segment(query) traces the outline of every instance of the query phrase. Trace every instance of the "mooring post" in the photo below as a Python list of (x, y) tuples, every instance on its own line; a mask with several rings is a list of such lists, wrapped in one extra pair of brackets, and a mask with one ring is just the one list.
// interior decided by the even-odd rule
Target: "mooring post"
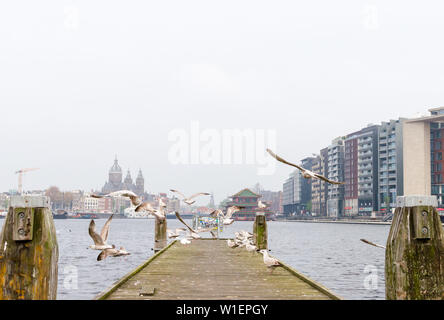
[(51, 211), (49, 207), (49, 199), (44, 196), (12, 196), (9, 209), (0, 238), (0, 300), (56, 300), (58, 275), (58, 247), (55, 228)]
[(255, 245), (256, 246), (258, 250), (267, 249), (268, 249), (268, 242), (267, 225), (265, 213), (261, 212), (257, 212), (256, 215), (255, 220), (253, 226), (253, 238)]
[(386, 299), (391, 300), (421, 300), (444, 299), (444, 248), (443, 227), (436, 209), (437, 205), (437, 200), (435, 196), (420, 196), (410, 195), (398, 197), (396, 208), (387, 242), (385, 265)]
[(162, 219), (160, 219), (156, 217), (155, 221), (155, 225), (154, 246), (154, 252), (157, 252), (163, 249), (167, 244), (167, 220), (166, 218)]

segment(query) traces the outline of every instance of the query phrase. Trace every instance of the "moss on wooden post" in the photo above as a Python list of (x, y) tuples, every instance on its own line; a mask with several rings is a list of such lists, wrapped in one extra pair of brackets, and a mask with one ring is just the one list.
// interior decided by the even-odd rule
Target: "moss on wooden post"
[(167, 220), (165, 219), (160, 219), (156, 217), (155, 221), (155, 225), (154, 246), (154, 252), (157, 252), (163, 249), (167, 244)]
[(444, 246), (443, 229), (439, 216), (435, 207), (421, 201), (423, 205), (406, 205), (396, 208), (387, 242), (385, 268), (386, 294), (386, 299), (393, 300), (419, 300), (444, 299)]
[(268, 237), (267, 228), (266, 217), (264, 213), (256, 213), (256, 215), (253, 227), (253, 239), (256, 246), (258, 250), (267, 249), (268, 249)]
[[(34, 202), (47, 203), (46, 197), (34, 197), (38, 200), (26, 197), (11, 199), (11, 206), (7, 215), (0, 238), (0, 300), (41, 300), (56, 299), (58, 275), (58, 247), (55, 228), (51, 211), (48, 207), (35, 206)], [(14, 206), (17, 202), (26, 205)]]

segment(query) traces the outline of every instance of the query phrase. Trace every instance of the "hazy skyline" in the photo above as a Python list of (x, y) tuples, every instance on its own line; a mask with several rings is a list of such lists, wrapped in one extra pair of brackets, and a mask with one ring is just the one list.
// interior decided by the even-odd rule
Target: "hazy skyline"
[(202, 191), (214, 192), (217, 203), (245, 187), (250, 187), (258, 182), (266, 189), (279, 191), (292, 169), (278, 163), (273, 175), (257, 175), (257, 165), (172, 165), (167, 155), (172, 145), (167, 136), (175, 129), (189, 130), (193, 121), (198, 121), (201, 129), (227, 130), (244, 129), (275, 130), (277, 152), (290, 161), (298, 161), (329, 145), (332, 139), (380, 122), (427, 112), (428, 108), (443, 106), (444, 97), (444, 46), (440, 41), (444, 24), (442, 17), (444, 4), (437, 2), (409, 4), (404, 1), (320, 1), (306, 2), (284, 1), (180, 1), (158, 2), (74, 1), (7, 2), (0, 4), (0, 133), (3, 138), (0, 174), (0, 191), (17, 188), (17, 169), (32, 167), (41, 168), (24, 176), (24, 189), (44, 189), (54, 184), (62, 189), (101, 189), (116, 154), (124, 171), (130, 169), (134, 180), (140, 167), (143, 172), (147, 191), (156, 193), (175, 188), (187, 194)]

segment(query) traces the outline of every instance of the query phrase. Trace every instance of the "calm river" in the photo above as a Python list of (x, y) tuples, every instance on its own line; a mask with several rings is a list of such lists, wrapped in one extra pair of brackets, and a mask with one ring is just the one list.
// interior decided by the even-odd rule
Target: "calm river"
[[(346, 299), (385, 299), (384, 268), (385, 250), (364, 244), (359, 239), (364, 238), (385, 245), (390, 225), (366, 225), (292, 222), (275, 222), (268, 222), (270, 253), (297, 270), (330, 289), (338, 295)], [(126, 257), (110, 258), (103, 261), (95, 261), (99, 251), (86, 249), (93, 242), (88, 234), (89, 220), (83, 219), (55, 220), (59, 248), (59, 274), (58, 299), (91, 299), (140, 264), (152, 255), (154, 219), (114, 219), (111, 224), (108, 243), (124, 247), (132, 254)], [(224, 230), (222, 237), (232, 237), (234, 232), (243, 229), (252, 232), (252, 222), (236, 222)], [(173, 228), (182, 226), (178, 220), (168, 220), (168, 227)], [(96, 223), (99, 232), (106, 220), (100, 218)], [(5, 220), (0, 219), (0, 228)]]

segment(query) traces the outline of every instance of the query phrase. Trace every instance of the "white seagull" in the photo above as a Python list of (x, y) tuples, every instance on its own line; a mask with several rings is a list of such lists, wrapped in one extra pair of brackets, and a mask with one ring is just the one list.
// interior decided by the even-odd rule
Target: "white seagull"
[(253, 252), (253, 253), (257, 251), (257, 247), (249, 242), (247, 242), (245, 246), (246, 250), (249, 252)]
[(260, 209), (264, 209), (267, 208), (267, 205), (262, 202), (263, 201), (258, 201), (258, 206)]
[(238, 246), (238, 244), (234, 241), (230, 239), (228, 239), (227, 242), (228, 247), (233, 248), (239, 247)]
[(160, 198), (159, 200), (159, 209), (154, 209), (151, 204), (150, 202), (144, 202), (140, 204), (140, 205), (136, 207), (135, 212), (146, 212), (154, 216), (158, 219), (163, 220), (166, 218), (165, 211), (165, 207), (166, 207), (164, 203)]
[(204, 195), (210, 195), (210, 193), (205, 193), (203, 192), (195, 194), (187, 198), (184, 194), (177, 190), (171, 189), (170, 190), (170, 191), (178, 194), (182, 197), (183, 202), (189, 205), (191, 205), (195, 203), (195, 200), (191, 200), (199, 196)]
[(320, 179), (331, 184), (335, 184), (339, 185), (341, 184), (345, 184), (345, 182), (340, 182), (331, 180), (317, 173), (312, 172), (297, 165), (289, 162), (280, 157), (274, 153), (269, 149), (266, 149), (269, 154), (277, 160), (288, 165), (295, 167), (301, 171), (304, 178), (309, 179), (313, 178)]
[(269, 256), (268, 251), (268, 250), (263, 249), (259, 251), (259, 252), (263, 254), (263, 258), (264, 264), (272, 271), (269, 273), (272, 273), (275, 268), (283, 265), (276, 259)]
[(186, 228), (190, 231), (190, 235), (188, 235), (194, 239), (198, 239), (201, 238), (199, 234), (198, 236), (198, 231), (195, 230), (188, 225), (182, 218), (179, 213), (179, 212), (176, 211), (175, 214), (177, 218), (181, 223), (185, 225)]
[(185, 237), (187, 238), (182, 238), (180, 241), (181, 244), (186, 245), (190, 244), (192, 239), (193, 238)]
[(112, 192), (111, 193), (104, 195), (91, 194), (91, 197), (95, 198), (114, 197), (126, 197), (130, 198), (131, 202), (133, 206), (137, 206), (141, 204), (142, 202), (140, 198), (133, 192), (128, 190), (122, 190), (118, 191)]
[(176, 228), (174, 231), (170, 229), (167, 229), (167, 233), (169, 238), (175, 238), (179, 237), (181, 232), (185, 232), (187, 230), (184, 228)]
[(103, 227), (100, 236), (95, 230), (95, 223), (93, 219), (91, 221), (89, 225), (88, 231), (90, 235), (94, 242), (94, 245), (90, 245), (89, 248), (96, 250), (102, 250), (109, 249), (113, 248), (113, 246), (107, 244), (107, 240), (109, 232), (110, 224), (111, 221), (113, 217), (113, 215), (111, 215), (106, 222)]
[(227, 209), (227, 212), (225, 216), (223, 216), (223, 224), (225, 225), (229, 225), (233, 223), (235, 221), (232, 218), (233, 213), (234, 213), (240, 210), (241, 208), (236, 206), (232, 206)]

